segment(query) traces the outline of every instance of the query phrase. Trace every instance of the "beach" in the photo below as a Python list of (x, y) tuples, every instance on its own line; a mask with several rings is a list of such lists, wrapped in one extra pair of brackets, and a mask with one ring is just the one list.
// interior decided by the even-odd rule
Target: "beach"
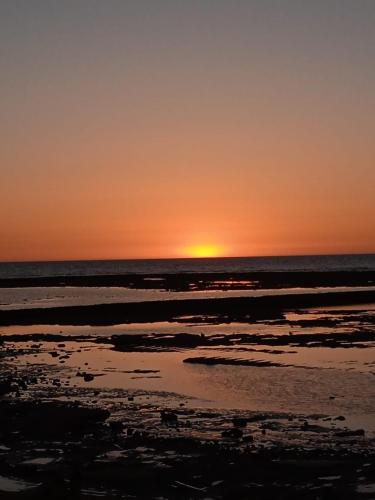
[[(212, 273), (26, 277), (0, 278), (0, 296), (3, 291), (0, 313), (1, 398), (0, 483), (3, 498), (40, 498), (43, 494), (55, 498), (251, 498), (372, 498), (375, 481), (375, 391), (373, 382), (375, 374), (375, 310), (374, 271), (351, 271), (344, 272)], [(105, 303), (94, 303), (100, 295), (113, 298)], [(150, 294), (147, 301), (136, 295), (146, 290)]]

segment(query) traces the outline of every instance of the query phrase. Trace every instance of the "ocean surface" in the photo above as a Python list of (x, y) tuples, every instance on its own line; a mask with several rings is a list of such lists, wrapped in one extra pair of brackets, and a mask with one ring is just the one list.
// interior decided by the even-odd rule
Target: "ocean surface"
[(325, 255), (301, 256), (214, 258), (174, 259), (130, 260), (108, 260), (36, 262), (0, 262), (0, 278), (13, 278), (59, 276), (74, 276), (140, 274), (187, 273), (202, 272), (206, 273), (225, 272), (276, 271), (282, 272), (294, 271), (375, 271), (375, 254), (354, 254), (352, 255)]

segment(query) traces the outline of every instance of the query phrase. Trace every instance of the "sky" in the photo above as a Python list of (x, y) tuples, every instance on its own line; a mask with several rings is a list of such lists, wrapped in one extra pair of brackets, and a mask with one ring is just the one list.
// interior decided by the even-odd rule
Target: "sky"
[(0, 261), (33, 260), (151, 258), (222, 255), (229, 256), (360, 253), (375, 252), (375, 1), (367, 0), (0, 0)]

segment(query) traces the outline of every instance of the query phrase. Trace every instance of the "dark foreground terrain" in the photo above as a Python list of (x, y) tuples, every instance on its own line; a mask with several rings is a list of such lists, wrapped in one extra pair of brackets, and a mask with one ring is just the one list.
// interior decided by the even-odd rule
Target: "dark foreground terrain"
[(66, 286), (105, 287), (123, 287), (137, 289), (154, 289), (175, 291), (224, 290), (273, 289), (300, 287), (327, 287), (350, 286), (367, 286), (375, 284), (375, 271), (363, 270), (359, 271), (292, 271), (282, 272), (274, 271), (232, 272), (212, 273), (208, 272), (200, 273), (174, 273), (142, 274), (67, 276), (16, 278), (0, 278), (0, 288), (8, 287), (62, 287)]
[[(237, 321), (251, 324), (261, 321), (269, 325), (304, 329), (301, 333), (260, 334), (198, 335), (183, 333), (172, 335), (116, 335), (106, 338), (44, 334), (2, 336), (0, 346), (0, 499), (119, 499), (123, 498), (166, 499), (238, 499), (271, 500), (375, 499), (375, 437), (364, 429), (348, 426), (345, 414), (333, 414), (210, 409), (201, 407), (184, 395), (161, 391), (100, 388), (90, 385), (98, 375), (86, 368), (73, 376), (64, 363), (73, 355), (64, 342), (74, 342), (74, 350), (80, 352), (83, 341), (104, 342), (115, 352), (166, 352), (186, 350), (185, 363), (211, 365), (224, 364), (283, 369), (284, 363), (227, 357), (225, 349), (236, 347), (239, 353), (263, 353), (274, 356), (302, 347), (319, 348), (370, 349), (374, 342), (374, 317), (362, 310), (354, 314), (338, 307), (348, 304), (374, 302), (374, 291), (312, 295), (212, 300), (175, 301), (147, 304), (119, 304), (0, 312), (0, 325), (33, 324), (43, 324), (114, 324), (118, 322), (174, 320), (184, 325), (187, 315), (195, 315), (196, 322), (219, 324)], [(286, 319), (285, 312), (313, 306), (336, 306), (336, 320), (328, 315), (313, 319)], [(44, 348), (56, 365), (26, 361), (25, 355), (37, 358)], [(156, 370), (133, 370), (133, 375), (160, 378)], [(313, 327), (327, 328), (324, 333), (309, 333)], [(204, 357), (193, 354), (202, 347), (207, 350)], [(220, 347), (220, 357), (213, 349)], [(83, 381), (76, 385), (73, 378)]]
[(263, 499), (357, 499), (374, 498), (375, 472), (375, 442), (361, 429), (346, 429), (344, 416), (308, 415), (264, 412), (203, 410), (185, 405), (184, 399), (171, 394), (118, 390), (114, 391), (69, 387), (56, 373), (37, 366), (10, 371), (6, 358), (18, 356), (15, 348), (3, 353), (2, 397), (0, 403), (0, 477), (1, 499), (38, 499), (42, 498), (65, 499), (123, 498), (168, 499), (240, 498)]
[(102, 304), (94, 305), (40, 308), (9, 310), (0, 310), (0, 326), (17, 325), (49, 324), (72, 325), (111, 325), (123, 323), (144, 323), (149, 322), (172, 321), (185, 316), (212, 316), (223, 322), (243, 322), (247, 323), (267, 319), (282, 319), (284, 312), (304, 308), (375, 303), (375, 290), (362, 291), (290, 294), (266, 296), (207, 299), (190, 299)]

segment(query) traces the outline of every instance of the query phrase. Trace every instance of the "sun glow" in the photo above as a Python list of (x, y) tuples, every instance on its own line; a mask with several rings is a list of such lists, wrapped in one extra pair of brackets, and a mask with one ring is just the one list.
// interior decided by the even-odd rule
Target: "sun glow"
[(223, 256), (223, 248), (218, 245), (210, 244), (200, 244), (196, 245), (193, 245), (185, 249), (184, 254), (188, 257), (197, 258), (201, 258), (218, 257)]

